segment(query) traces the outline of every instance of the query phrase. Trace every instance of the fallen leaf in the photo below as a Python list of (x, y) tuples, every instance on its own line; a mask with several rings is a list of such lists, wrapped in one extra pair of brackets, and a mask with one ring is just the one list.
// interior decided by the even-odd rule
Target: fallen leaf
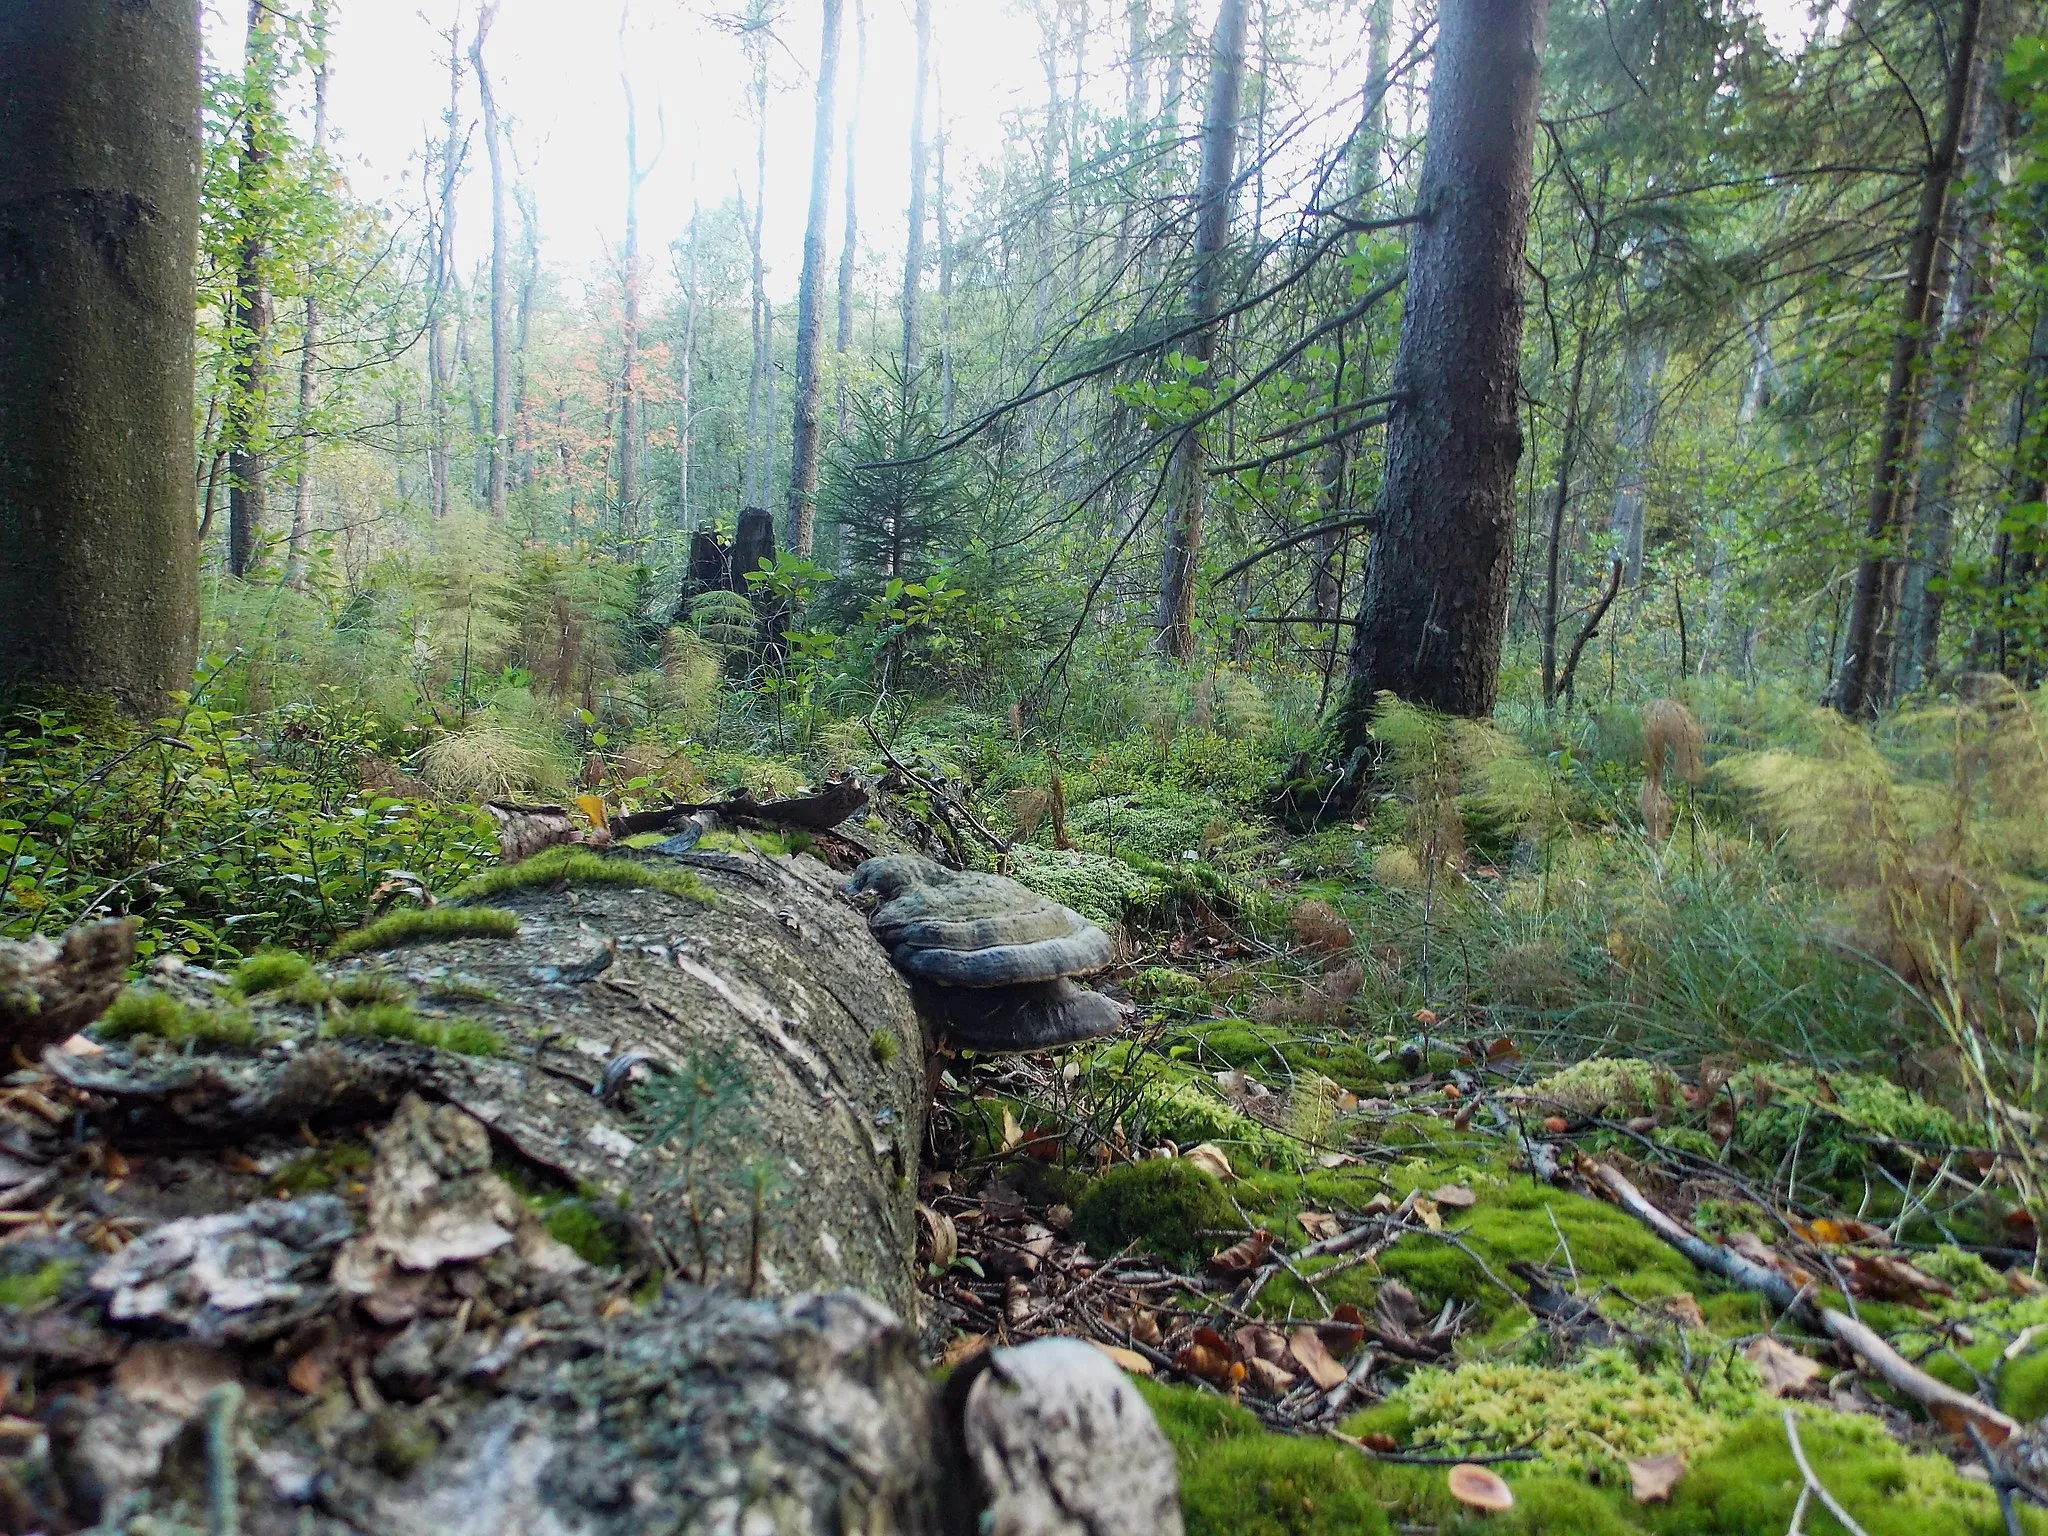
[(1513, 1507), (1514, 1499), (1511, 1489), (1498, 1475), (1483, 1467), (1465, 1463), (1449, 1468), (1447, 1483), (1452, 1496), (1469, 1507), (1492, 1512), (1503, 1512)]
[(1012, 1151), (1023, 1141), (1024, 1131), (1010, 1107), (1004, 1106), (1002, 1114), (1003, 1137), (1000, 1150), (1005, 1153)]
[(1411, 1208), (1414, 1215), (1430, 1231), (1443, 1231), (1443, 1224), (1439, 1210), (1435, 1202), (1428, 1199), (1416, 1199)]
[(1889, 1255), (1846, 1254), (1837, 1263), (1844, 1272), (1851, 1289), (1856, 1295), (1913, 1305), (1925, 1305), (1928, 1295), (1953, 1296), (1953, 1288), (1902, 1259)]
[(1245, 1363), (1247, 1377), (1269, 1395), (1277, 1397), (1291, 1389), (1297, 1380), (1296, 1376), (1275, 1363), (1262, 1357), (1253, 1357)]
[(1378, 1217), (1390, 1214), (1396, 1207), (1391, 1197), (1385, 1194), (1379, 1194), (1374, 1196), (1361, 1207), (1361, 1214), (1367, 1217)]
[(602, 796), (594, 794), (581, 794), (574, 797), (573, 802), (593, 827), (604, 828), (608, 826), (608, 814), (606, 805)]
[(925, 1234), (929, 1250), (929, 1262), (941, 1272), (950, 1267), (958, 1256), (958, 1242), (957, 1229), (952, 1217), (922, 1202), (916, 1208), (918, 1217)]
[(1252, 1232), (1235, 1244), (1211, 1256), (1207, 1266), (1211, 1273), (1221, 1276), (1239, 1275), (1259, 1266), (1273, 1249), (1273, 1237), (1261, 1228)]
[(1318, 1153), (1317, 1164), (1324, 1169), (1333, 1169), (1357, 1164), (1360, 1159), (1350, 1154), (1332, 1151)]
[(1367, 1450), (1378, 1453), (1394, 1452), (1399, 1448), (1399, 1443), (1392, 1435), (1379, 1431), (1372, 1431), (1359, 1437), (1359, 1445)]
[(1682, 1292), (1662, 1299), (1660, 1307), (1674, 1322), (1688, 1329), (1705, 1330), (1706, 1324), (1702, 1310), (1692, 1293)]
[(1890, 1244), (1889, 1234), (1879, 1227), (1853, 1218), (1818, 1218), (1804, 1231), (1809, 1240), (1822, 1244), (1838, 1246), (1853, 1243), (1867, 1243), (1885, 1246)]
[(1131, 1374), (1149, 1377), (1155, 1373), (1152, 1362), (1143, 1355), (1133, 1350), (1090, 1340), (1096, 1347), (1122, 1369)]
[(1653, 1457), (1632, 1460), (1627, 1463), (1631, 1478), (1632, 1494), (1635, 1501), (1643, 1504), (1667, 1501), (1685, 1470), (1685, 1462), (1682, 1454), (1675, 1452)]
[(1945, 1432), (1959, 1437), (1965, 1435), (1973, 1422), (1986, 1443), (1995, 1448), (2003, 1444), (2012, 1435), (2010, 1426), (1993, 1417), (1981, 1416), (1948, 1402), (1937, 1402), (1931, 1405), (1932, 1416)]
[(1005, 1284), (1004, 1318), (1010, 1328), (1021, 1328), (1030, 1323), (1035, 1313), (1028, 1285), (1021, 1279), (1012, 1276)]
[(1461, 1184), (1446, 1184), (1431, 1192), (1430, 1199), (1440, 1208), (1456, 1211), (1471, 1209), (1477, 1202), (1477, 1196), (1468, 1186)]
[(1319, 1334), (1339, 1358), (1347, 1355), (1363, 1341), (1366, 1321), (1363, 1313), (1352, 1303), (1340, 1303), (1334, 1309), (1331, 1319), (1315, 1326)]
[(948, 1343), (942, 1353), (941, 1364), (948, 1369), (980, 1353), (988, 1347), (988, 1338), (986, 1334), (977, 1332), (959, 1335)]
[(1246, 1373), (1243, 1365), (1234, 1360), (1228, 1343), (1212, 1330), (1198, 1327), (1193, 1341), (1175, 1354), (1174, 1365), (1176, 1369), (1218, 1384), (1226, 1384), (1243, 1379)]
[(1298, 1213), (1298, 1221), (1311, 1238), (1321, 1240), (1337, 1236), (1343, 1230), (1341, 1222), (1331, 1213), (1305, 1210)]
[(1211, 1174), (1222, 1181), (1232, 1181), (1236, 1177), (1224, 1152), (1212, 1143), (1205, 1142), (1191, 1148), (1181, 1155), (1183, 1160)]
[(1346, 1380), (1348, 1373), (1328, 1352), (1314, 1328), (1297, 1328), (1289, 1338), (1290, 1352), (1306, 1374), (1324, 1391), (1332, 1390)]
[(1251, 1324), (1237, 1329), (1234, 1338), (1237, 1354), (1248, 1362), (1254, 1358), (1284, 1366), (1289, 1360), (1287, 1341), (1277, 1330), (1260, 1324)]
[(1745, 1356), (1757, 1370), (1767, 1391), (1778, 1397), (1801, 1395), (1825, 1372), (1821, 1365), (1765, 1334), (1744, 1349)]
[(1129, 1331), (1138, 1342), (1156, 1347), (1163, 1342), (1163, 1333), (1159, 1325), (1156, 1313), (1145, 1308), (1134, 1308), (1131, 1314)]
[(2030, 1296), (2048, 1293), (2048, 1287), (2015, 1265), (2004, 1273), (2007, 1287), (2012, 1294), (2020, 1296)]
[(1485, 1046), (1485, 1058), (1494, 1061), (1518, 1058), (1521, 1054), (1518, 1045), (1511, 1039), (1505, 1036), (1494, 1039)]

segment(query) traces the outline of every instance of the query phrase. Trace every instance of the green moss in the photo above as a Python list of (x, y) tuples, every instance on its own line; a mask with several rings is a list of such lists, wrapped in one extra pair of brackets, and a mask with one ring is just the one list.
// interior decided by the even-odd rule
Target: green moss
[(1164, 892), (1165, 886), (1111, 855), (1073, 850), (1051, 850), (1020, 843), (1011, 849), (1012, 873), (1024, 885), (1106, 927), (1118, 923), (1131, 911), (1154, 903)]
[(1111, 1169), (1091, 1184), (1075, 1208), (1074, 1229), (1093, 1254), (1111, 1255), (1131, 1244), (1177, 1262), (1194, 1262), (1223, 1245), (1208, 1233), (1240, 1226), (1221, 1184), (1211, 1175), (1180, 1159), (1154, 1159)]
[(360, 1142), (334, 1141), (308, 1151), (292, 1161), (274, 1175), (274, 1188), (293, 1196), (327, 1191), (368, 1176), (373, 1162), (371, 1150)]
[(1397, 1063), (1377, 1061), (1371, 1040), (1337, 1034), (1305, 1035), (1288, 1028), (1255, 1025), (1242, 1020), (1223, 1020), (1195, 1025), (1173, 1037), (1177, 1043), (1185, 1038), (1205, 1065), (1210, 1059), (1251, 1072), (1276, 1086), (1295, 1074), (1321, 1075), (1355, 1092), (1367, 1092), (1402, 1074)]
[(78, 1266), (75, 1261), (55, 1259), (26, 1272), (0, 1275), (0, 1309), (20, 1313), (36, 1312), (54, 1301), (63, 1293), (67, 1282)]
[(891, 1063), (900, 1052), (900, 1044), (894, 1032), (884, 1028), (879, 1028), (871, 1033), (869, 1042), (872, 1055), (877, 1062), (885, 1066)]
[(675, 897), (707, 903), (716, 899), (709, 887), (691, 871), (616, 856), (608, 857), (585, 848), (565, 845), (549, 848), (523, 861), (486, 870), (464, 883), (451, 896), (451, 902), (470, 902), (511, 892), (559, 883), (629, 886), (656, 890)]
[(332, 1000), (334, 994), (326, 978), (316, 972), (312, 972), (275, 993), (278, 1000), (306, 1008), (317, 1008)]
[(204, 1009), (189, 1005), (152, 988), (131, 988), (123, 992), (93, 1028), (99, 1038), (120, 1042), (147, 1035), (173, 1047), (223, 1051), (250, 1051), (260, 1048), (270, 1037), (240, 1009)]
[(567, 1198), (551, 1205), (542, 1215), (542, 1224), (548, 1235), (567, 1246), (588, 1263), (605, 1268), (618, 1268), (622, 1253), (617, 1220), (583, 1199)]
[(323, 1034), (335, 1037), (372, 1038), (405, 1041), (457, 1054), (480, 1056), (493, 1056), (503, 1053), (504, 1041), (497, 1031), (479, 1021), (464, 1019), (442, 1021), (424, 1018), (402, 1004), (375, 1003), (342, 1012), (323, 1026)]
[(780, 832), (767, 829), (749, 829), (744, 832), (716, 830), (703, 834), (696, 846), (701, 851), (719, 851), (743, 854), (756, 852), (772, 856), (787, 856), (809, 852), (816, 846), (814, 838), (808, 833), (792, 829)]
[(1189, 972), (1169, 967), (1154, 966), (1143, 968), (1130, 977), (1127, 984), (1134, 996), (1144, 1000), (1197, 1002), (1208, 999), (1208, 986), (1202, 978)]
[(1833, 1073), (1822, 1077), (1807, 1069), (1773, 1065), (1754, 1067), (1737, 1074), (1728, 1085), (1738, 1098), (1732, 1153), (1750, 1162), (1775, 1168), (1787, 1160), (1797, 1143), (1801, 1179), (1852, 1176), (1882, 1152), (1865, 1137), (1930, 1146), (1969, 1145), (1972, 1136), (1953, 1116), (1888, 1079), (1865, 1073)]
[(247, 998), (266, 993), (283, 991), (305, 981), (317, 979), (311, 963), (295, 952), (266, 948), (242, 960), (233, 973), (234, 986)]
[(409, 1000), (409, 994), (403, 983), (396, 977), (380, 972), (367, 971), (340, 978), (332, 983), (331, 994), (334, 999), (350, 1006), (361, 1006), (380, 1003), (403, 1004)]
[[(1943, 1457), (1907, 1454), (1874, 1419), (1811, 1409), (1801, 1413), (1799, 1434), (1809, 1462), (1828, 1489), (1871, 1536), (1998, 1536), (2004, 1529), (1994, 1496), (1987, 1487), (1965, 1481)], [(1640, 1517), (1647, 1529), (1665, 1536), (1770, 1536), (1788, 1529), (1801, 1482), (1779, 1414), (1766, 1411), (1735, 1427), (1716, 1450), (1690, 1464), (1669, 1505), (1646, 1507)], [(2048, 1531), (2048, 1517), (2030, 1509), (2023, 1512), (2023, 1525), (2032, 1532)], [(1832, 1521), (1810, 1508), (1807, 1527), (1814, 1532), (1835, 1528)]]
[(1541, 1106), (1559, 1106), (1578, 1114), (1608, 1118), (1625, 1118), (1658, 1109), (1666, 1109), (1683, 1103), (1680, 1081), (1668, 1068), (1638, 1058), (1600, 1058), (1582, 1060), (1536, 1083), (1526, 1094)]
[(511, 937), (519, 931), (518, 915), (501, 909), (482, 907), (460, 908), (444, 905), (422, 910), (404, 909), (338, 937), (330, 952), (337, 957), (364, 952), (394, 948), (412, 942), (446, 940), (473, 937)]
[(459, 977), (451, 977), (435, 981), (424, 989), (424, 997), (430, 1001), (495, 1003), (501, 996), (495, 989), (476, 981)]
[(1370, 1536), (1389, 1531), (1388, 1518), (1375, 1497), (1370, 1466), (1353, 1450), (1325, 1439), (1262, 1434), (1225, 1443), (1182, 1465), (1182, 1507), (1187, 1536), (1239, 1536), (1252, 1532), (1286, 1533), (1290, 1536)]

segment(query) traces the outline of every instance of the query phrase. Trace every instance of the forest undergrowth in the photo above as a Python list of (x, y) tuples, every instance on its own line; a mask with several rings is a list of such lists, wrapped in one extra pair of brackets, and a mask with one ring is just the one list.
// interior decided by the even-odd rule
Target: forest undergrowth
[[(936, 1370), (987, 1344), (1062, 1332), (1096, 1340), (1138, 1376), (1179, 1452), (1191, 1532), (1445, 1530), (1482, 1518), (1445, 1469), (1478, 1462), (1505, 1480), (1514, 1502), (1487, 1530), (1781, 1533), (1808, 1499), (1800, 1455), (1866, 1532), (2048, 1530), (2048, 1519), (1989, 1485), (1971, 1440), (1682, 1254), (1599, 1194), (1598, 1168), (1618, 1170), (1666, 1212), (1856, 1314), (1909, 1360), (2030, 1426), (2048, 1412), (2048, 1296), (2037, 1247), (2048, 1187), (2039, 1127), (2048, 978), (2048, 702), (1996, 680), (1968, 684), (1863, 729), (1776, 689), (1696, 679), (1549, 718), (1536, 709), (1481, 726), (1384, 703), (1357, 803), (1312, 821), (1290, 792), (1314, 766), (1317, 677), (1218, 662), (1185, 670), (1134, 662), (1109, 632), (1077, 652), (1067, 708), (1038, 707), (984, 647), (884, 618), (833, 658), (817, 645), (760, 655), (713, 624), (660, 625), (627, 579), (557, 568), (467, 590), (446, 571), (324, 624), (290, 591), (229, 590), (210, 605), (210, 654), (190, 693), (148, 726), (49, 699), (6, 718), (0, 788), (6, 935), (53, 934), (91, 914), (134, 915), (142, 967), (173, 957), (254, 994), (308, 983), (285, 953), (318, 954), (380, 915), (415, 912), (498, 862), (484, 799), (559, 799), (589, 818), (727, 793), (786, 794), (848, 767), (879, 787), (871, 830), (941, 857), (1004, 870), (1115, 931), (1119, 959), (1101, 981), (1132, 1013), (1122, 1036), (1054, 1056), (946, 1059), (921, 1183), (922, 1330)], [(137, 989), (98, 1030), (184, 1052), (237, 1048), (220, 1023), (155, 1006)], [(336, 1020), (450, 1050), (491, 1052), (495, 1038), (437, 1035), (397, 1001), (359, 997)], [(890, 651), (906, 688), (878, 694), (867, 667)]]

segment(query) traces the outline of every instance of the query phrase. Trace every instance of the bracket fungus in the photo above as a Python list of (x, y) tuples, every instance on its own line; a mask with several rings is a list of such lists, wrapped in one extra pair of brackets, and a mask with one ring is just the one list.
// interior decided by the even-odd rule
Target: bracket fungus
[(1069, 1045), (1115, 1032), (1122, 1023), (1122, 1010), (1108, 998), (1069, 979), (1103, 969), (1115, 954), (1110, 936), (1086, 918), (1006, 877), (974, 871), (954, 871), (917, 856), (891, 855), (862, 862), (845, 886), (848, 894), (879, 898), (868, 925), (895, 965), (911, 979), (918, 1005), (951, 1042), (983, 1052), (1020, 1052)]

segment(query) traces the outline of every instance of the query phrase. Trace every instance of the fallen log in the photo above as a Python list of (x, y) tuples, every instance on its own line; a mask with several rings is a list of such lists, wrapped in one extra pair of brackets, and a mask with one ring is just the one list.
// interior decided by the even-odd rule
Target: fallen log
[[(134, 1031), (93, 1056), (47, 1051), (39, 1091), (56, 1105), (50, 1164), (66, 1169), (37, 1222), (0, 1239), (0, 1272), (48, 1276), (48, 1303), (0, 1315), (0, 1366), (41, 1428), (23, 1455), (0, 1460), (0, 1525), (13, 1532), (130, 1526), (375, 1536), (669, 1532), (1179, 1531), (1171, 1452), (1142, 1402), (1103, 1356), (1005, 1351), (943, 1399), (923, 1372), (915, 1324), (916, 1164), (924, 1127), (923, 1032), (904, 984), (826, 869), (805, 858), (632, 859), (572, 848), (502, 873), (466, 903), (385, 919), (321, 972), (239, 997), (208, 972), (167, 968), (155, 975), (177, 1043)], [(87, 1153), (74, 1168), (55, 1151), (82, 1125)]]

